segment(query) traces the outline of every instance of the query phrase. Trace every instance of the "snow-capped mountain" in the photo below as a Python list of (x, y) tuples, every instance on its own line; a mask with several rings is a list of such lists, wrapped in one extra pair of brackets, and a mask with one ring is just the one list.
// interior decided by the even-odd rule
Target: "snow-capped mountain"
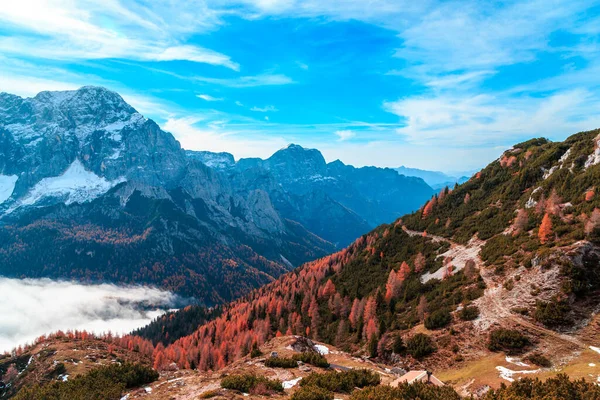
[(360, 236), (373, 226), (416, 208), (432, 194), (431, 189), (423, 181), (401, 177), (392, 170), (355, 168), (337, 162), (326, 164), (320, 152), (293, 145), (264, 160), (234, 160), (230, 154), (185, 151), (171, 134), (162, 130), (155, 122), (142, 116), (116, 93), (97, 87), (84, 87), (76, 91), (43, 92), (32, 98), (24, 98), (4, 93), (0, 94), (0, 275), (63, 278), (131, 283), (151, 283), (213, 304), (239, 296), (304, 262), (324, 255)]

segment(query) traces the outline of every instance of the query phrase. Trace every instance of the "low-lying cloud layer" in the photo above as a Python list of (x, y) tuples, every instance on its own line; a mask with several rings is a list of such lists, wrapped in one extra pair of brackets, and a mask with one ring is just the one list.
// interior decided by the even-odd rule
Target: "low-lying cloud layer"
[(177, 303), (177, 295), (154, 288), (138, 286), (134, 287), (121, 287), (109, 284), (91, 285), (45, 279), (11, 279), (0, 277), (0, 352), (7, 351), (21, 344), (33, 341), (36, 337), (59, 330), (78, 329), (100, 333), (110, 331), (114, 333), (126, 333), (145, 325)]

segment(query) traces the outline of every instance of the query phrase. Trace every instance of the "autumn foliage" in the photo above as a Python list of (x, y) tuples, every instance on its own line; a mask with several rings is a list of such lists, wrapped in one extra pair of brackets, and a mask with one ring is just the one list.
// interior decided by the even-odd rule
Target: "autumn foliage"
[(541, 243), (543, 244), (547, 243), (550, 239), (552, 235), (552, 222), (551, 218), (548, 213), (546, 213), (543, 218), (539, 229), (538, 236), (540, 240)]

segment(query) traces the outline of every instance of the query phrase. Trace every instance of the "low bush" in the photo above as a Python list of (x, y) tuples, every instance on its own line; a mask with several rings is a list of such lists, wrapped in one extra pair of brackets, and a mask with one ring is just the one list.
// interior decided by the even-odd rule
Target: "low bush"
[(318, 367), (323, 368), (328, 368), (330, 364), (324, 356), (319, 353), (313, 352), (302, 352), (304, 353), (295, 354), (292, 358), (293, 360), (298, 361)]
[(281, 381), (268, 379), (268, 378), (251, 374), (242, 374), (238, 375), (232, 375), (225, 377), (221, 380), (221, 387), (226, 389), (235, 390), (245, 393), (253, 393), (257, 388), (266, 390), (269, 392), (283, 392), (283, 387)]
[(426, 328), (431, 330), (438, 329), (442, 328), (446, 326), (452, 321), (452, 317), (449, 310), (445, 309), (440, 309), (433, 312), (425, 318), (424, 324)]
[(317, 386), (312, 385), (302, 387), (292, 395), (291, 400), (333, 400), (334, 396), (332, 392)]
[(266, 360), (265, 361), (265, 366), (271, 368), (296, 368), (298, 365), (297, 361), (294, 360), (290, 358), (282, 357), (273, 357)]
[(570, 310), (570, 308), (566, 301), (554, 299), (548, 302), (537, 301), (536, 308), (534, 315), (535, 319), (548, 327), (552, 327), (568, 325), (570, 322), (567, 316)]
[(479, 311), (478, 307), (474, 306), (466, 306), (459, 312), (459, 316), (461, 320), (466, 321), (470, 321), (476, 319), (479, 315)]
[(436, 348), (431, 338), (425, 334), (419, 333), (411, 337), (407, 342), (407, 352), (416, 359), (420, 359), (436, 351)]
[(522, 399), (537, 400), (556, 399), (567, 400), (596, 399), (600, 399), (600, 386), (597, 386), (594, 382), (590, 382), (583, 379), (571, 381), (567, 374), (560, 374), (555, 377), (549, 378), (544, 381), (538, 379), (522, 378), (514, 382), (510, 386), (502, 385), (498, 390), (490, 390), (483, 399), (488, 400), (517, 400)]
[(308, 386), (315, 386), (332, 392), (349, 393), (355, 388), (360, 388), (379, 385), (381, 379), (379, 374), (367, 369), (359, 369), (357, 370), (351, 370), (340, 372), (334, 371), (323, 373), (312, 373), (300, 381), (300, 385), (303, 387)]
[(491, 351), (500, 351), (515, 352), (523, 349), (531, 344), (530, 340), (525, 336), (516, 330), (505, 329), (501, 328), (491, 332), (489, 340), (488, 347)]
[(531, 362), (531, 363), (544, 368), (549, 368), (552, 366), (552, 362), (549, 359), (542, 355), (538, 353), (534, 353), (525, 358), (525, 360)]
[(350, 398), (350, 400), (411, 400), (415, 399), (428, 400), (460, 400), (461, 398), (451, 386), (447, 386), (439, 387), (421, 382), (416, 382), (412, 384), (403, 383), (396, 388), (388, 386), (381, 386), (369, 388), (359, 391), (355, 391)]
[(84, 375), (78, 376), (65, 382), (56, 382), (43, 386), (36, 385), (24, 388), (13, 398), (19, 400), (36, 400), (40, 399), (55, 400), (85, 400), (89, 399), (102, 400), (117, 400), (121, 398), (125, 389), (141, 386), (152, 382), (158, 379), (159, 374), (151, 368), (140, 364), (125, 363), (121, 365), (112, 365), (95, 369)]

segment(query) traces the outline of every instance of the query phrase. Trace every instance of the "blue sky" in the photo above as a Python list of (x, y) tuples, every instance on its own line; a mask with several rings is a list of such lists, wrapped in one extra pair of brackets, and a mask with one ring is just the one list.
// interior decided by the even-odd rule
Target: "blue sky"
[(558, 141), (576, 132), (600, 127), (600, 1), (577, 1), (528, 0), (512, 2), (365, 0), (222, 0), (216, 1), (20, 0), (0, 6), (0, 90), (30, 97), (43, 90), (73, 89), (83, 85), (102, 85), (118, 92), (137, 109), (175, 135), (185, 148), (231, 152), (237, 157), (266, 156), (291, 142), (320, 149), (329, 161), (339, 159), (353, 165), (407, 166), (448, 171), (471, 170), (485, 165), (517, 141), (542, 136)]

